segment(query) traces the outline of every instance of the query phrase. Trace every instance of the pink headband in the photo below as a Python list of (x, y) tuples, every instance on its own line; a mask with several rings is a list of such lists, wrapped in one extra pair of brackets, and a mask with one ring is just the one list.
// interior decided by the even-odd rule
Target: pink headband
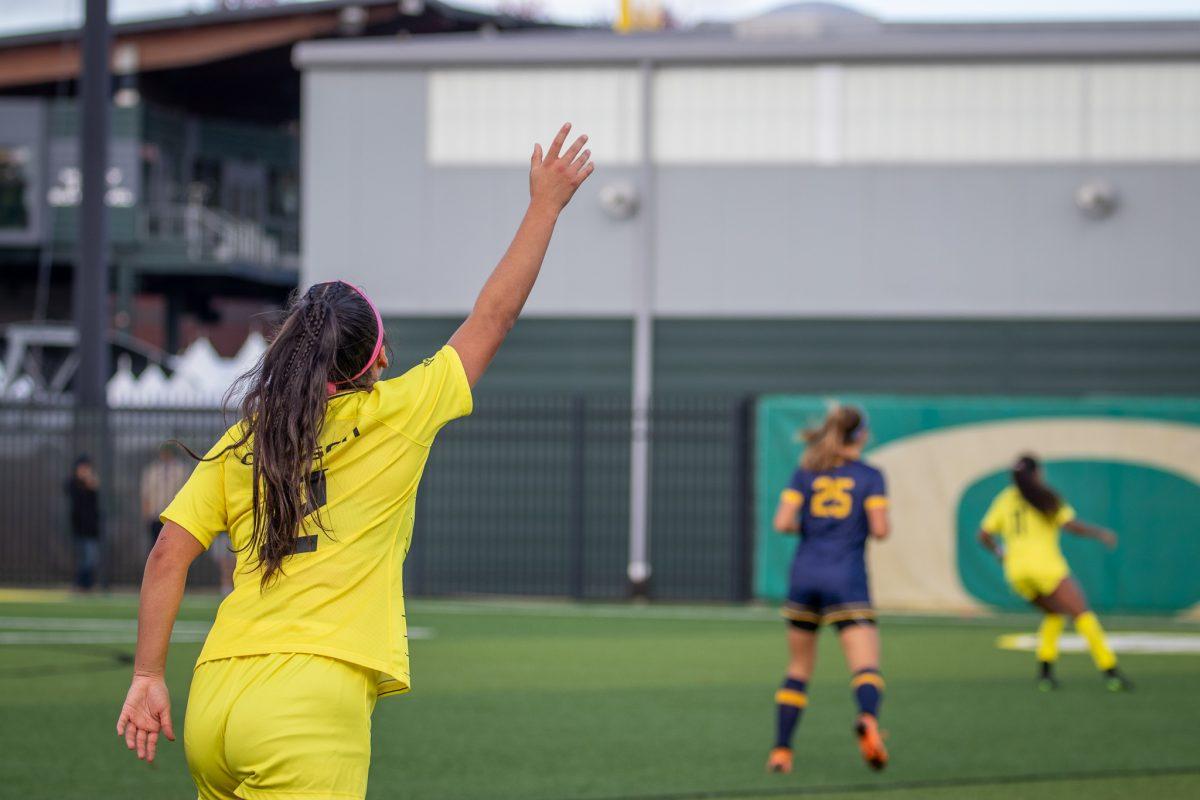
[[(346, 285), (356, 292), (367, 304), (374, 314), (377, 327), (377, 335), (375, 344), (370, 357), (361, 369), (355, 374), (340, 383), (350, 383), (357, 379), (367, 372), (374, 364), (378, 358), (384, 342), (384, 327), (380, 313), (374, 304), (360, 288), (340, 279), (336, 282)], [(330, 381), (327, 385), (328, 394), (333, 395), (337, 390), (337, 383)]]

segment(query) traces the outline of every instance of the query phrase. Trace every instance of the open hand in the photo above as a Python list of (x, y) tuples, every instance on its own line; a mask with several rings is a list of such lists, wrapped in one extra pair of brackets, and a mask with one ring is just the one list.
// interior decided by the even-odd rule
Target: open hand
[(595, 165), (589, 162), (590, 150), (582, 149), (587, 141), (587, 135), (579, 136), (566, 151), (561, 151), (572, 126), (567, 122), (558, 132), (550, 146), (544, 155), (540, 144), (535, 144), (531, 160), (530, 183), (531, 203), (546, 206), (556, 212), (561, 211), (571, 199), (577, 189), (593, 171)]
[(154, 760), (160, 731), (171, 741), (175, 740), (170, 714), (169, 693), (163, 677), (135, 675), (119, 716), (116, 728), (118, 736), (124, 736), (128, 749), (136, 750), (138, 759), (150, 762)]
[(1117, 536), (1113, 531), (1106, 529), (1101, 529), (1098, 534), (1097, 538), (1110, 550), (1114, 550), (1117, 545)]

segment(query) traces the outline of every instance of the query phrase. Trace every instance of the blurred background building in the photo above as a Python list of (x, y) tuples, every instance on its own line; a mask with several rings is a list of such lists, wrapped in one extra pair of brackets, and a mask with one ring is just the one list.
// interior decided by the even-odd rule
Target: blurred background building
[[(204, 334), (227, 357), (238, 351), (260, 312), (278, 307), (297, 283), (300, 246), (300, 77), (289, 57), (296, 42), (327, 38), (388, 37), (499, 29), (532, 23), (512, 17), (463, 11), (436, 1), (339, 0), (285, 5), (249, 4), (248, 8), (132, 22), (115, 26), (112, 53), (114, 80), (108, 199), (112, 246), (113, 323), (119, 349), (153, 361)], [(78, 28), (0, 38), (0, 286), (0, 324), (69, 320), (70, 283), (77, 242), (77, 216), (80, 188), (76, 94), (79, 63)]]
[(529, 143), (547, 137), (564, 117), (589, 134), (599, 167), (564, 220), (525, 319), (488, 380), (489, 388), (628, 392), (634, 371), (637, 310), (651, 311), (654, 392), (876, 391), (1085, 393), (1120, 392), (1193, 393), (1200, 389), (1200, 230), (1190, 222), (1200, 190), (1200, 26), (1195, 22), (975, 24), (891, 24), (827, 3), (804, 3), (729, 26), (622, 37), (601, 32), (460, 36), (402, 42), (326, 42), (300, 45), (295, 60), (305, 69), (303, 282), (347, 276), (374, 292), (409, 357), (432, 349), (464, 314), (522, 212)]

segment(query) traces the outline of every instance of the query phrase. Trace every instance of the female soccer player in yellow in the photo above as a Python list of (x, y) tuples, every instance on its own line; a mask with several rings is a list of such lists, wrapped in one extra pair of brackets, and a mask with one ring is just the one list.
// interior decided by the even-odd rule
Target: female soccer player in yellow
[(486, 282), (469, 317), (439, 352), (397, 379), (378, 380), (388, 363), (381, 317), (361, 290), (342, 282), (318, 283), (299, 296), (259, 365), (245, 377), (242, 417), (207, 454), (162, 516), (165, 526), (144, 569), (133, 680), (117, 721), (117, 731), (142, 760), (153, 761), (159, 734), (175, 739), (164, 670), (170, 635), (182, 596), (188, 568), (221, 531), (229, 531), (238, 559), (234, 589), (221, 605), (194, 671), (184, 732), (187, 760), (201, 800), (304, 800), (365, 797), (370, 753), (370, 717), (377, 698), (409, 690), (409, 665), (402, 586), (402, 567), (412, 532), (417, 487), (434, 438), (444, 424), (472, 411), (472, 391), (518, 316), (536, 280), (558, 216), (593, 169), (583, 136), (563, 150), (571, 126), (565, 125), (545, 153), (536, 145), (531, 160), (529, 207), (509, 249)]
[(979, 538), (982, 544), (1002, 561), (1006, 579), (1014, 592), (1046, 612), (1039, 630), (1037, 653), (1040, 671), (1038, 685), (1041, 690), (1050, 691), (1059, 687), (1054, 672), (1059, 640), (1067, 615), (1073, 619), (1076, 629), (1085, 639), (1096, 667), (1105, 674), (1109, 691), (1130, 690), (1132, 684), (1118, 671), (1116, 656), (1107, 644), (1104, 632), (1095, 614), (1090, 610), (1084, 593), (1072, 576), (1060, 548), (1059, 535), (1060, 528), (1076, 535), (1101, 541), (1111, 549), (1116, 546), (1116, 536), (1111, 531), (1076, 519), (1075, 511), (1044, 480), (1040, 465), (1035, 455), (1020, 456), (1012, 470), (1013, 485), (1002, 491), (993, 501), (982, 523)]
[(866, 418), (861, 410), (849, 406), (832, 409), (820, 427), (805, 432), (807, 447), (788, 487), (783, 490), (774, 518), (774, 527), (782, 533), (798, 533), (802, 537), (793, 560), (788, 600), (781, 613), (789, 621), (788, 636), (790, 658), (784, 682), (776, 693), (776, 740), (767, 763), (768, 771), (789, 773), (793, 766), (792, 736), (808, 700), (807, 687), (815, 661), (818, 629), (823, 622), (836, 626), (847, 663), (852, 675), (851, 684), (859, 711), (854, 727), (862, 756), (870, 768), (884, 769), (889, 758), (877, 723), (884, 685), (880, 669), (880, 643), (871, 601), (865, 559), (866, 542), (870, 537), (881, 541), (890, 532), (883, 472), (859, 460), (870, 435)]

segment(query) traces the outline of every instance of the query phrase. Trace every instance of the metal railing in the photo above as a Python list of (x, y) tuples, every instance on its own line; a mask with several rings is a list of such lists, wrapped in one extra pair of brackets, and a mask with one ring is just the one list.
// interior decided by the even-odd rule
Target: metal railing
[[(585, 396), (483, 396), (471, 418), (451, 424), (439, 436), (420, 487), (414, 541), (406, 567), (406, 591), (424, 595), (484, 594), (616, 598), (626, 595), (629, 517), (630, 409), (628, 398)], [(740, 397), (674, 397), (655, 400), (651, 423), (651, 595), (659, 598), (705, 600), (745, 599), (750, 592), (750, 401)], [(62, 584), (71, 580), (72, 549), (64, 487), (79, 442), (88, 440), (87, 420), (78, 421), (71, 410), (0, 405), (0, 484), (7, 488), (0, 510), (0, 584)], [(103, 485), (102, 581), (114, 586), (136, 586), (150, 541), (140, 507), (140, 476), (163, 442), (175, 437), (202, 452), (225, 427), (219, 411), (186, 409), (116, 409), (109, 411), (110, 443)], [(201, 558), (192, 571), (194, 585), (215, 585), (217, 575), (211, 559)]]
[(244, 262), (267, 266), (293, 267), (298, 263), (299, 245), (298, 227), (292, 222), (269, 225), (241, 218), (225, 210), (209, 207), (198, 201), (179, 204), (156, 204), (142, 209), (141, 230), (143, 240), (179, 242), (185, 246), (188, 261), (227, 263)]

